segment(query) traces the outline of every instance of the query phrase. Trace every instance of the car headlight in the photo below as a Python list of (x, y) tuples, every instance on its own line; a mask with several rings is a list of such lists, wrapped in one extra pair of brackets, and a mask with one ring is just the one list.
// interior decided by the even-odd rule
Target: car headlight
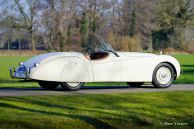
[(39, 65), (39, 63), (35, 63), (34, 66), (34, 67), (38, 67)]
[(19, 66), (22, 66), (23, 64), (23, 62), (19, 62)]

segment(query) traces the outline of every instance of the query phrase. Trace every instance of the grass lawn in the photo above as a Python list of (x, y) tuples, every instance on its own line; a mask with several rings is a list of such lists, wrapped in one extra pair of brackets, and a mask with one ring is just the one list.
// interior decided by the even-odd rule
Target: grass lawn
[[(29, 56), (0, 56), (0, 61), (1, 59), (0, 66), (0, 87), (15, 87), (13, 88), (20, 87), (38, 87), (38, 84), (34, 82), (22, 82), (24, 83), (17, 81), (19, 80), (14, 80), (9, 77), (9, 68), (12, 66), (18, 67), (18, 63), (22, 61), (24, 61), (30, 58)], [(181, 64), (182, 70), (184, 70), (184, 73), (182, 74), (181, 75), (178, 80), (177, 80), (173, 83), (180, 84), (193, 84), (194, 82), (194, 55), (174, 55), (174, 57), (178, 59)], [(124, 83), (89, 83), (85, 84), (88, 86), (105, 85), (105, 86), (110, 85), (117, 85), (115, 86), (122, 85), (127, 85)]]
[(181, 65), (181, 70), (182, 68), (183, 72), (179, 78), (175, 83), (190, 84), (194, 84), (194, 55), (174, 55), (175, 58), (179, 61)]
[(0, 97), (0, 129), (6, 128), (12, 128), (21, 129), (25, 128), (44, 129), (53, 129), (57, 128), (60, 129), (65, 128), (72, 129), (83, 128), (81, 129), (92, 128), (100, 128), (104, 129), (115, 128), (123, 129), (136, 128), (156, 128), (160, 127), (179, 128), (181, 129), (186, 128), (190, 128), (194, 127), (194, 109), (193, 111), (194, 103), (193, 99), (194, 97), (194, 91), (190, 91), (186, 92), (172, 92), (164, 93), (166, 92), (156, 93), (134, 93), (126, 94), (92, 95), (53, 96), (19, 97)]

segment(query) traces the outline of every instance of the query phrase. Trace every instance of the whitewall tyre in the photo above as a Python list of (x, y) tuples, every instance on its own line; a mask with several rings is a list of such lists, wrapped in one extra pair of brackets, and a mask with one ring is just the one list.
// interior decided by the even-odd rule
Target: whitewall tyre
[(153, 74), (153, 78), (152, 83), (154, 86), (154, 87), (159, 88), (165, 88), (170, 87), (174, 80), (175, 80), (176, 74), (174, 69), (170, 64), (164, 63), (162, 63), (158, 65), (155, 69)]
[(62, 85), (61, 86), (64, 90), (69, 91), (75, 91), (80, 89), (84, 84), (83, 82), (64, 82), (60, 84)]
[(57, 82), (41, 81), (38, 81), (39, 85), (43, 88), (45, 89), (52, 90), (58, 87), (59, 85), (59, 83)]

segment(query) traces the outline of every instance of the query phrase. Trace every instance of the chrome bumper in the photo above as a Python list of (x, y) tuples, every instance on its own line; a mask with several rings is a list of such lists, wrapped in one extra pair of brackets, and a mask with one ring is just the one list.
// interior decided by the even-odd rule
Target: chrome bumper
[(29, 79), (30, 72), (30, 68), (27, 68), (27, 66), (25, 71), (16, 71), (14, 67), (11, 67), (10, 70), (10, 77), (12, 78), (25, 79)]

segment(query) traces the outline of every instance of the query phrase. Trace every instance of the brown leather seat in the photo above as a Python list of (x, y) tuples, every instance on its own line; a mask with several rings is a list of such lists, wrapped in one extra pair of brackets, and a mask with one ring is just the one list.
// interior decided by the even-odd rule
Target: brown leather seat
[(91, 53), (90, 56), (91, 61), (92, 60), (96, 60), (103, 59), (107, 57), (108, 57), (109, 54), (106, 52), (94, 52), (96, 53)]

